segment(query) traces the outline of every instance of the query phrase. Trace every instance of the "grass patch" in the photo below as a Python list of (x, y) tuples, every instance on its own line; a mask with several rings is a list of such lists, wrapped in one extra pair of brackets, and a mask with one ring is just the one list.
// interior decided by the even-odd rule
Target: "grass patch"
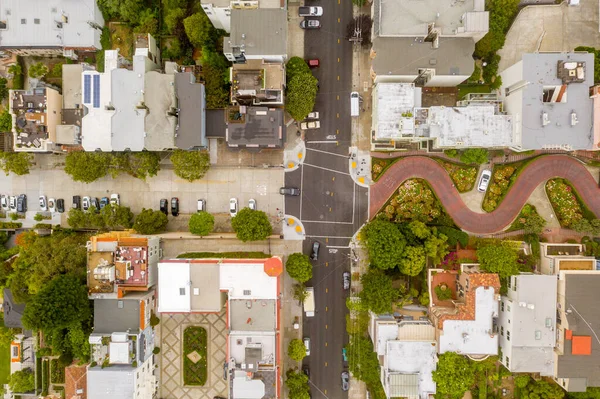
[(470, 93), (491, 93), (491, 89), (489, 85), (485, 84), (466, 84), (458, 86), (458, 95), (457, 100), (461, 100), (465, 97)]
[(51, 362), (51, 372), (50, 376), (51, 376), (50, 382), (54, 384), (61, 384), (65, 383), (65, 368), (60, 365), (58, 361), (58, 359), (52, 359)]
[(573, 186), (567, 180), (558, 178), (547, 181), (545, 188), (547, 195), (561, 226), (566, 228), (571, 227), (574, 223), (583, 218), (590, 220), (595, 219), (596, 215), (588, 208)]
[(216, 258), (220, 259), (222, 258), (245, 259), (264, 259), (269, 258), (272, 256), (261, 252), (256, 251), (254, 252), (194, 252), (184, 253), (177, 256), (177, 258)]
[(485, 195), (482, 207), (485, 212), (493, 212), (500, 204), (520, 174), (524, 169), (526, 165), (538, 157), (531, 158), (512, 163), (495, 165), (492, 174), (491, 181)]
[(133, 56), (134, 43), (134, 39), (133, 32), (132, 28), (126, 24), (122, 23), (113, 23), (109, 23), (110, 34), (110, 38), (113, 50), (119, 49), (119, 54), (127, 59), (131, 60)]
[[(184, 330), (183, 344), (184, 352), (184, 368), (183, 373), (184, 385), (202, 386), (206, 383), (207, 375), (207, 333), (205, 329), (201, 327), (189, 327)], [(200, 355), (200, 360), (195, 363), (186, 356), (195, 351)]]
[(402, 158), (403, 157), (391, 158), (378, 158), (372, 157), (371, 161), (372, 169), (372, 180), (375, 182), (386, 172), (389, 167)]
[(0, 346), (0, 384), (4, 384), (8, 383), (8, 380), (10, 376), (10, 344), (8, 345), (4, 345)]
[(462, 164), (446, 161), (439, 158), (434, 159), (446, 170), (458, 191), (462, 193), (470, 191), (473, 189), (477, 176), (478, 168)]
[(42, 359), (42, 391), (41, 395), (45, 397), (48, 393), (48, 391), (50, 376), (50, 368), (49, 361), (48, 359), (44, 359), (43, 361)]

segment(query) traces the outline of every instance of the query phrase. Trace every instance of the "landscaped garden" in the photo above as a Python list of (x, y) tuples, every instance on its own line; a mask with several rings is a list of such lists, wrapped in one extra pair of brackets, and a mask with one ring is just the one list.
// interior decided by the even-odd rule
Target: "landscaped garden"
[(395, 158), (378, 158), (372, 157), (371, 161), (372, 169), (372, 180), (375, 182), (380, 178), (391, 165), (400, 159), (402, 159), (401, 157)]
[(515, 220), (507, 231), (511, 231), (524, 230), (526, 234), (540, 234), (545, 226), (546, 222), (537, 212), (536, 207), (530, 204), (525, 204), (521, 211)]
[(500, 204), (517, 178), (520, 173), (529, 162), (536, 158), (531, 158), (522, 161), (506, 164), (496, 165), (493, 170), (492, 177), (482, 205), (483, 210), (487, 212), (493, 212)]
[(177, 256), (177, 258), (189, 259), (202, 258), (214, 258), (245, 259), (264, 259), (272, 257), (264, 252), (254, 251), (255, 252), (250, 252), (194, 252), (184, 253)]
[(52, 359), (50, 363), (51, 367), (50, 380), (52, 384), (60, 384), (65, 383), (65, 368), (60, 364), (58, 359)]
[(588, 209), (570, 183), (563, 179), (558, 178), (550, 180), (546, 183), (546, 192), (552, 206), (561, 226), (567, 228), (571, 227), (583, 218), (588, 219), (594, 219), (595, 215)]
[(196, 327), (192, 326), (185, 329), (183, 335), (184, 368), (183, 373), (184, 385), (202, 386), (206, 383), (207, 375), (207, 333), (205, 329), (201, 327)]
[(435, 158), (444, 168), (448, 173), (458, 191), (462, 193), (472, 190), (476, 180), (478, 171), (477, 167), (464, 165), (445, 161), (441, 159)]

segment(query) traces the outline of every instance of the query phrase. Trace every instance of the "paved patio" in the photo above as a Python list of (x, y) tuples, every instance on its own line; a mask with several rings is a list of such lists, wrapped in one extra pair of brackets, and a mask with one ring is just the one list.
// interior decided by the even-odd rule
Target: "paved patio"
[[(164, 399), (211, 399), (215, 396), (227, 397), (227, 381), (223, 379), (223, 366), (226, 356), (226, 313), (222, 312), (218, 314), (164, 314), (160, 316), (161, 322), (157, 327), (158, 341), (161, 348), (160, 357), (160, 397)], [(182, 370), (183, 359), (182, 355), (183, 349), (183, 330), (189, 326), (200, 326), (206, 329), (208, 334), (207, 344), (208, 358), (208, 367), (207, 380), (205, 386), (201, 387), (184, 386)]]

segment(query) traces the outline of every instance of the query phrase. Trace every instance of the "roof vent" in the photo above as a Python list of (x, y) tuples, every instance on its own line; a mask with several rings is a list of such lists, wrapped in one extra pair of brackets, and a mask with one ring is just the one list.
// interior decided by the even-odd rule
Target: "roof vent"
[(542, 126), (546, 126), (551, 123), (550, 122), (549, 117), (547, 112), (542, 112)]
[(120, 299), (117, 303), (118, 307), (118, 309), (123, 309), (124, 307), (124, 302), (121, 300)]
[(571, 120), (570, 122), (571, 126), (574, 126), (578, 124), (578, 119), (577, 115), (575, 111), (572, 111), (571, 116)]

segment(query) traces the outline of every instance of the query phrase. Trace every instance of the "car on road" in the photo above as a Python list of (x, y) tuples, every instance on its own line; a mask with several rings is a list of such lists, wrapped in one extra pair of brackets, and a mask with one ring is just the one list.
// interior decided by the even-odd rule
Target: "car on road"
[(321, 28), (321, 24), (319, 20), (310, 20), (304, 19), (306, 20), (301, 21), (300, 26), (303, 29), (317, 29)]
[(9, 200), (8, 196), (4, 195), (3, 194), (0, 198), (0, 200), (1, 208), (6, 211), (9, 209)]
[(80, 209), (81, 207), (81, 197), (78, 195), (74, 195), (72, 199), (72, 208), (75, 209)]
[(347, 362), (348, 360), (347, 354), (347, 350), (344, 346), (342, 349), (342, 356), (343, 362)]
[(314, 111), (314, 112), (309, 113), (307, 117), (307, 119), (319, 119), (319, 113), (318, 111)]
[(164, 214), (168, 216), (168, 200), (166, 199), (161, 199), (160, 202), (160, 211), (164, 213)]
[(312, 245), (312, 252), (310, 256), (310, 259), (313, 260), (318, 260), (318, 256), (320, 248), (320, 242), (316, 241), (314, 241)]
[(11, 196), (10, 199), (9, 204), (10, 202), (10, 209), (12, 210), (16, 210), (17, 204), (17, 197), (15, 196)]
[(484, 192), (487, 190), (491, 176), (491, 172), (489, 169), (485, 169), (482, 173), (480, 179), (478, 187), (478, 191), (480, 192)]
[(171, 200), (171, 214), (174, 216), (178, 216), (179, 214), (179, 199), (176, 197), (172, 197)]
[(349, 389), (349, 373), (346, 371), (345, 371), (341, 373), (342, 389), (344, 391), (348, 391)]
[(39, 197), (39, 202), (40, 210), (43, 211), (47, 211), (48, 207), (47, 208), (47, 203), (46, 196), (42, 196), (44, 195), (40, 196)]
[(109, 198), (107, 197), (102, 197), (99, 204), (99, 208), (102, 209), (109, 204)]
[(64, 199), (57, 199), (56, 202), (56, 209), (59, 213), (63, 213), (65, 212), (65, 208)]
[(295, 196), (299, 196), (300, 194), (300, 189), (292, 187), (281, 187), (279, 191), (280, 194), (282, 195)]
[(306, 61), (310, 69), (311, 68), (318, 68), (320, 65), (320, 60), (318, 59), (310, 59)]
[(237, 198), (231, 198), (229, 202), (229, 209), (230, 215), (231, 217), (235, 217), (237, 215), (238, 209), (238, 202)]
[(22, 194), (18, 196), (17, 201), (17, 212), (26, 212), (27, 210), (27, 196), (24, 194)]
[(206, 211), (206, 201), (203, 199), (198, 199), (197, 202), (197, 212)]
[(56, 200), (53, 198), (49, 198), (48, 201), (48, 210), (53, 213), (56, 212)]
[(249, 209), (253, 210), (257, 210), (257, 203), (255, 199), (250, 199), (248, 205)]
[(309, 356), (310, 354), (310, 338), (306, 337), (303, 340), (306, 351), (306, 356)]
[(350, 287), (351, 283), (351, 279), (350, 272), (346, 271), (343, 274), (343, 286), (344, 290), (348, 290)]
[(120, 206), (120, 195), (116, 193), (112, 193), (110, 199), (110, 204), (113, 206)]
[(304, 365), (302, 368), (302, 372), (310, 379), (310, 370), (308, 365)]
[(99, 213), (100, 207), (99, 202), (97, 197), (91, 197), (90, 202), (90, 207), (94, 207), (97, 213), (98, 211)]
[(82, 207), (83, 211), (88, 211), (91, 205), (91, 200), (89, 196), (84, 196), (83, 198)]
[(314, 129), (319, 129), (320, 127), (320, 121), (316, 120), (318, 121), (309, 121), (303, 122), (300, 124), (300, 128), (303, 130)]
[(299, 7), (299, 16), (302, 17), (308, 17), (313, 16), (318, 17), (323, 15), (323, 8), (319, 6), (303, 6)]

